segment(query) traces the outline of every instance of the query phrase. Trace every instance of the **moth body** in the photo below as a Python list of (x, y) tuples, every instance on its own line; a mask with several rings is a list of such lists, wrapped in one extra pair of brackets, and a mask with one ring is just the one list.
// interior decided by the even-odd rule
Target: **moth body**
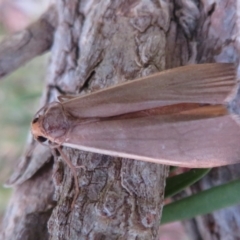
[(58, 103), (52, 103), (44, 107), (35, 117), (32, 123), (32, 131), (34, 138), (42, 142), (49, 140), (52, 143), (88, 151), (120, 157), (136, 159), (150, 162), (189, 167), (211, 167), (232, 164), (240, 162), (240, 151), (238, 146), (240, 139), (240, 128), (232, 116), (236, 111), (237, 101), (232, 98), (226, 104), (225, 100), (232, 90), (236, 83), (235, 70), (232, 64), (214, 63), (216, 64), (203, 64), (187, 66), (165, 71), (140, 79), (135, 80), (88, 95), (69, 99), (64, 98)]

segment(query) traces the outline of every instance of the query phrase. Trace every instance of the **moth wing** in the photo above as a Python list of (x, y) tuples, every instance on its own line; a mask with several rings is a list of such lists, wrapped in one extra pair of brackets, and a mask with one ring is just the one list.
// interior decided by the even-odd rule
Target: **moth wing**
[(216, 63), (212, 64), (201, 64), (185, 66), (160, 72), (143, 78), (134, 80), (87, 95), (74, 98), (62, 103), (66, 112), (73, 116), (81, 118), (100, 117), (107, 117), (112, 116), (163, 106), (185, 102), (192, 103), (222, 104), (225, 99), (232, 90), (233, 86), (236, 84), (235, 79), (235, 70), (233, 64)]
[(207, 116), (193, 119), (191, 114), (188, 115), (174, 114), (170, 116), (151, 116), (138, 119), (125, 119), (106, 121), (74, 126), (69, 133), (69, 137), (63, 145), (83, 150), (120, 157), (140, 160), (163, 164), (194, 168), (204, 168), (213, 167), (236, 163), (240, 163), (240, 150), (239, 146), (240, 138), (240, 130), (239, 126), (229, 115), (225, 115), (209, 118)]

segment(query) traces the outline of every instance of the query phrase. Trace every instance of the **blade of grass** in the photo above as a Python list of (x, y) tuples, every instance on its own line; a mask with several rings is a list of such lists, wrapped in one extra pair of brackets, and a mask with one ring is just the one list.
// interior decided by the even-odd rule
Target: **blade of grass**
[(181, 191), (187, 187), (193, 184), (199, 180), (207, 174), (211, 169), (191, 169), (190, 171), (171, 177), (167, 178), (166, 183), (165, 194), (165, 198), (170, 197)]
[(233, 205), (240, 204), (240, 196), (239, 192), (240, 186), (240, 179), (225, 184), (203, 191), (199, 193), (164, 206), (162, 216), (161, 224), (165, 224), (170, 222), (183, 220), (195, 217), (195, 216), (210, 213), (219, 209), (228, 207)]

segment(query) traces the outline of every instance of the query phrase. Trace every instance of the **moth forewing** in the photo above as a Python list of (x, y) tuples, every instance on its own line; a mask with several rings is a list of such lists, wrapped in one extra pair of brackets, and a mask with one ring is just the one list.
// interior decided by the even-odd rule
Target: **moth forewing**
[[(186, 114), (175, 114), (171, 116), (151, 116), (134, 119), (118, 120), (104, 121), (92, 123), (85, 126), (76, 126), (70, 130), (71, 137), (62, 145), (88, 151), (115, 156), (135, 159), (145, 161), (170, 165), (195, 168), (213, 167), (236, 163), (240, 161), (240, 150), (238, 146), (240, 138), (240, 129), (237, 123), (228, 115), (216, 113), (209, 117), (203, 116), (201, 112), (198, 114), (196, 109), (195, 114), (196, 117)], [(219, 112), (226, 112), (223, 106), (219, 106)]]
[(122, 114), (169, 105), (186, 102), (189, 103), (199, 103), (222, 104), (225, 99), (236, 83), (235, 70), (233, 64), (215, 63), (211, 64), (201, 64), (184, 66), (160, 72), (149, 76), (134, 80), (87, 95), (73, 98), (62, 103), (65, 109), (73, 116), (80, 118), (105, 117), (116, 116)]

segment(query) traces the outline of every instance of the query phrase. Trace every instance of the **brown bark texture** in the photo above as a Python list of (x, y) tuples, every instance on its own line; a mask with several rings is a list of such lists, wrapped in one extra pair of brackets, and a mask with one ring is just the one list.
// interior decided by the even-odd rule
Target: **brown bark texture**
[[(181, 0), (171, 1), (125, 0), (111, 1), (97, 0), (89, 1), (69, 0), (65, 1), (59, 0), (57, 4), (58, 20), (51, 53), (51, 59), (48, 71), (46, 87), (42, 100), (42, 105), (55, 100), (58, 94), (83, 94), (95, 91), (125, 81), (150, 74), (161, 70), (191, 63), (225, 61), (238, 61), (237, 42), (236, 38), (237, 24), (235, 1), (207, 1)], [(30, 138), (26, 153), (20, 160), (18, 167), (9, 181), (8, 185), (14, 185), (14, 192), (7, 210), (1, 232), (1, 239), (11, 240), (22, 239), (156, 239), (160, 220), (165, 184), (165, 179), (168, 173), (168, 167), (160, 165), (125, 159), (116, 158), (64, 148), (65, 152), (74, 165), (83, 165), (86, 169), (79, 169), (78, 174), (80, 193), (73, 209), (71, 207), (75, 189), (71, 172), (59, 155), (54, 157), (49, 149), (36, 143)], [(219, 19), (213, 21), (215, 15), (220, 16), (223, 15), (222, 23)], [(225, 12), (228, 6), (233, 11)], [(226, 19), (230, 21), (228, 26)]]

